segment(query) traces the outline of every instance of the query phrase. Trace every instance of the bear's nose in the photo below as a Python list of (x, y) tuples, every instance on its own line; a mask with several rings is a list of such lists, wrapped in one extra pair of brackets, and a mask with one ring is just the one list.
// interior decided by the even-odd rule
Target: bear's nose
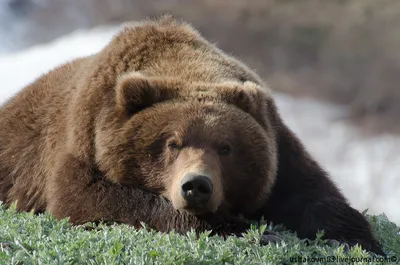
[(209, 201), (212, 195), (213, 189), (213, 185), (209, 177), (202, 175), (195, 174), (191, 173), (186, 174), (181, 183), (181, 193), (184, 199), (188, 202), (190, 206), (200, 207), (204, 204)]

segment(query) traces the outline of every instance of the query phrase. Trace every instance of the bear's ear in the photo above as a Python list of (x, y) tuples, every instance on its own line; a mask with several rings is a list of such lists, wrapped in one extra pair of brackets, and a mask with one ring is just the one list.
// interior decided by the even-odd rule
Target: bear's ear
[(127, 115), (131, 115), (137, 112), (149, 107), (154, 104), (162, 100), (161, 95), (161, 90), (146, 77), (138, 73), (132, 73), (127, 75), (120, 78), (117, 83), (116, 92), (116, 107), (119, 112)]
[(250, 81), (246, 81), (239, 90), (233, 93), (233, 103), (253, 116), (257, 121), (263, 125), (266, 130), (273, 130), (275, 133), (277, 142), (278, 160), (278, 176), (280, 179), (287, 178), (298, 175), (302, 175), (306, 178), (310, 175), (324, 175), (325, 173), (314, 159), (310, 155), (298, 137), (286, 125), (280, 115), (277, 107), (270, 90)]
[(268, 90), (263, 88), (259, 85), (251, 81), (247, 81), (242, 84), (232, 83), (224, 83), (222, 88), (222, 99), (227, 102), (234, 105), (250, 115), (254, 118), (266, 129), (268, 129), (268, 121), (266, 120), (268, 116), (265, 115), (267, 108), (266, 104), (271, 96), (271, 92)]

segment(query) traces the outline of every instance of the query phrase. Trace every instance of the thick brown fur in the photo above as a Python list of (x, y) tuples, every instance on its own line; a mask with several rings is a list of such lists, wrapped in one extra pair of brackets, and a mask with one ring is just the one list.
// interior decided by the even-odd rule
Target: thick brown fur
[[(193, 228), (199, 231), (211, 229), (220, 234), (241, 233), (249, 226), (237, 217), (243, 214), (247, 219), (260, 220), (262, 216), (276, 224), (281, 223), (297, 232), (301, 238), (314, 238), (318, 230), (325, 230), (325, 237), (355, 244), (359, 243), (366, 249), (382, 254), (379, 244), (373, 237), (369, 224), (359, 212), (350, 207), (338, 189), (281, 119), (268, 89), (258, 76), (237, 60), (227, 55), (206, 41), (190, 26), (167, 17), (156, 21), (149, 21), (128, 25), (101, 51), (95, 55), (75, 60), (51, 71), (28, 86), (0, 108), (0, 200), (7, 204), (17, 201), (18, 209), (28, 211), (33, 209), (37, 212), (49, 211), (58, 218), (69, 217), (74, 224), (100, 220), (122, 222), (139, 227), (141, 222), (160, 231), (175, 230), (182, 233)], [(184, 174), (193, 171), (210, 174), (215, 190), (207, 210), (211, 213), (197, 215), (187, 211), (177, 189)]]

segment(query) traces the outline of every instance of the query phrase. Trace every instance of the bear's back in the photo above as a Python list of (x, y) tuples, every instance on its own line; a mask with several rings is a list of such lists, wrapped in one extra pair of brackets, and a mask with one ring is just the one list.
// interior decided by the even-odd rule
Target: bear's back
[(167, 16), (158, 20), (127, 24), (123, 30), (115, 36), (109, 45), (98, 55), (99, 71), (107, 72), (102, 76), (107, 76), (111, 73), (118, 76), (127, 73), (135, 71), (149, 77), (172, 77), (191, 82), (216, 83), (235, 80), (239, 82), (250, 81), (257, 83), (262, 83), (261, 79), (250, 69), (238, 60), (226, 54), (221, 50), (202, 37), (199, 32), (186, 23), (177, 21)]

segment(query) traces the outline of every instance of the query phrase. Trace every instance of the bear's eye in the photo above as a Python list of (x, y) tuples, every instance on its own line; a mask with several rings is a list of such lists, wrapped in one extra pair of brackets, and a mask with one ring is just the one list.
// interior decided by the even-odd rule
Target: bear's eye
[(221, 146), (218, 150), (218, 154), (222, 156), (228, 156), (231, 152), (231, 147), (228, 145), (225, 145)]
[(168, 142), (168, 146), (171, 150), (172, 149), (180, 150), (181, 148), (181, 146), (176, 143), (178, 142), (173, 141), (169, 143)]

